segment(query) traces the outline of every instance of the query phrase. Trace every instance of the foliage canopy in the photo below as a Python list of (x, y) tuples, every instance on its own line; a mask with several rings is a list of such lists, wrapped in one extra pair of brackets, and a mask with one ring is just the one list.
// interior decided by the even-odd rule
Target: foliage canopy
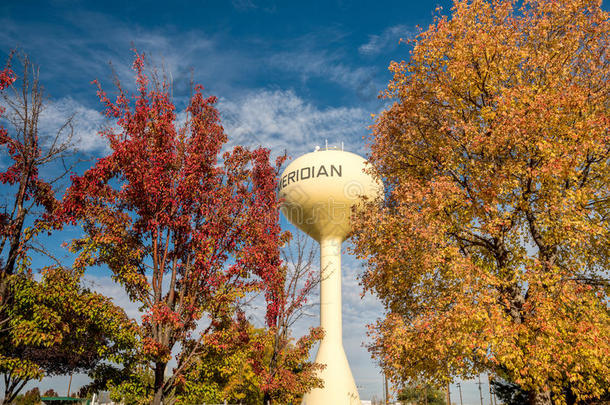
[[(100, 159), (81, 176), (74, 176), (62, 202), (60, 219), (65, 222), (82, 224), (86, 236), (73, 242), (72, 249), (79, 254), (74, 267), (106, 264), (113, 273), (113, 279), (123, 285), (131, 300), (140, 304), (142, 310), (140, 360), (154, 370), (153, 403), (158, 404), (173, 393), (178, 380), (200, 350), (206, 336), (228, 319), (233, 319), (240, 300), (251, 291), (263, 291), (267, 302), (267, 323), (271, 326), (277, 310), (277, 293), (282, 288), (279, 249), (282, 239), (278, 218), (278, 202), (276, 196), (276, 175), (283, 158), (278, 159), (275, 167), (270, 163), (269, 150), (262, 148), (250, 150), (237, 146), (232, 151), (222, 152), (227, 138), (214, 105), (216, 98), (203, 96), (203, 86), (196, 86), (186, 108), (187, 117), (184, 125), (178, 124), (169, 82), (146, 72), (144, 57), (136, 52), (133, 66), (137, 91), (132, 96), (117, 82), (117, 98), (112, 101), (98, 83), (98, 94), (107, 116), (116, 122), (116, 128), (107, 128), (101, 133), (109, 142), (111, 153)], [(182, 348), (176, 358), (178, 364), (166, 379), (166, 366), (172, 356), (172, 350), (180, 343)], [(195, 333), (199, 321), (208, 325)]]
[(375, 292), (385, 304), (388, 315), (372, 327), (372, 351), (396, 381), (415, 381), (422, 377), (442, 385), (456, 376), (468, 378), (484, 370), (503, 370), (509, 379), (527, 390), (533, 403), (549, 403), (552, 391), (557, 402), (563, 402), (561, 393), (568, 385), (579, 400), (601, 396), (610, 386), (610, 325), (608, 273), (610, 262), (610, 97), (609, 21), (598, 0), (469, 1), (457, 0), (450, 16), (439, 17), (414, 40), (409, 61), (389, 65), (394, 75), (384, 95), (394, 103), (378, 116), (372, 132), (370, 160), (376, 174), (386, 183), (386, 203), (372, 203), (359, 214), (354, 250), (370, 264), (363, 280), (365, 287)]

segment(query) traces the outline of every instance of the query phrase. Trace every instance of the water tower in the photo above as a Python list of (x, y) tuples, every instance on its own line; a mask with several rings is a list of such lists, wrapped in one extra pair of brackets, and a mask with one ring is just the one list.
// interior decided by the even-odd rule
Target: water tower
[(292, 161), (280, 176), (279, 195), (284, 201), (282, 212), (290, 222), (320, 243), (321, 294), (320, 292), (320, 323), (326, 334), (320, 344), (315, 361), (326, 365), (319, 375), (324, 382), (324, 388), (314, 389), (303, 397), (303, 405), (329, 405), (360, 404), (358, 392), (344, 351), (342, 339), (341, 284), (341, 245), (351, 230), (350, 219), (352, 206), (358, 203), (360, 195), (375, 198), (381, 194), (382, 188), (372, 177), (364, 172), (365, 160), (356, 154), (333, 148), (321, 150), (306, 154)]

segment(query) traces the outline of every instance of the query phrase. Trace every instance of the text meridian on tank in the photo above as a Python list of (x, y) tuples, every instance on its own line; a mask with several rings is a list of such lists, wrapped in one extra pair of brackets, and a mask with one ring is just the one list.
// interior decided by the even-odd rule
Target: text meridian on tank
[(342, 177), (342, 165), (332, 165), (326, 165), (303, 167), (292, 171), (284, 175), (279, 182), (279, 188), (280, 190), (291, 183), (323, 176), (330, 177)]

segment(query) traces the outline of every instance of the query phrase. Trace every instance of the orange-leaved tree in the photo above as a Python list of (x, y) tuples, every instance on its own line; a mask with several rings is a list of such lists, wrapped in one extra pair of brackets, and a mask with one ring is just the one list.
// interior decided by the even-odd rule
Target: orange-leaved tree
[(610, 259), (610, 110), (609, 21), (598, 1), (581, 0), (483, 1), (455, 1), (451, 16), (439, 17), (414, 40), (409, 61), (390, 64), (393, 75), (384, 96), (394, 102), (377, 117), (370, 140), (373, 169), (386, 185), (386, 203), (372, 203), (358, 215), (354, 249), (370, 265), (362, 278), (365, 287), (381, 297), (388, 314), (371, 327), (372, 351), (396, 381), (417, 380), (420, 376), (442, 385), (457, 376), (466, 378), (485, 370), (503, 375), (529, 392), (531, 404), (565, 403), (566, 392), (580, 400), (600, 396), (610, 387), (610, 315), (608, 307), (608, 267)]

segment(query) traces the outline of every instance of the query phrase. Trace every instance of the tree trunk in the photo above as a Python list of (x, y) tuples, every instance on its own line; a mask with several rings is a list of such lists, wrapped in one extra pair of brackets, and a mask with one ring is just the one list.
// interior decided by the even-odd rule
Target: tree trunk
[(9, 376), (5, 375), (4, 379), (5, 383), (5, 387), (4, 398), (0, 400), (0, 405), (8, 404), (12, 404), (15, 399), (19, 393), (25, 385), (29, 380), (24, 380), (14, 379)]
[(151, 405), (161, 405), (163, 400), (164, 378), (164, 374), (167, 363), (158, 362), (155, 366), (155, 370), (154, 393), (154, 397)]
[(14, 223), (15, 229), (9, 239), (10, 245), (7, 260), (4, 268), (4, 272), (10, 275), (14, 274), (14, 269), (16, 261), (19, 251), (22, 239), (22, 231), (25, 219), (25, 213), (20, 203), (18, 215)]
[(529, 397), (529, 401), (530, 405), (552, 405), (551, 396), (550, 391), (546, 390), (548, 391), (538, 390), (540, 391), (535, 391), (530, 393)]

